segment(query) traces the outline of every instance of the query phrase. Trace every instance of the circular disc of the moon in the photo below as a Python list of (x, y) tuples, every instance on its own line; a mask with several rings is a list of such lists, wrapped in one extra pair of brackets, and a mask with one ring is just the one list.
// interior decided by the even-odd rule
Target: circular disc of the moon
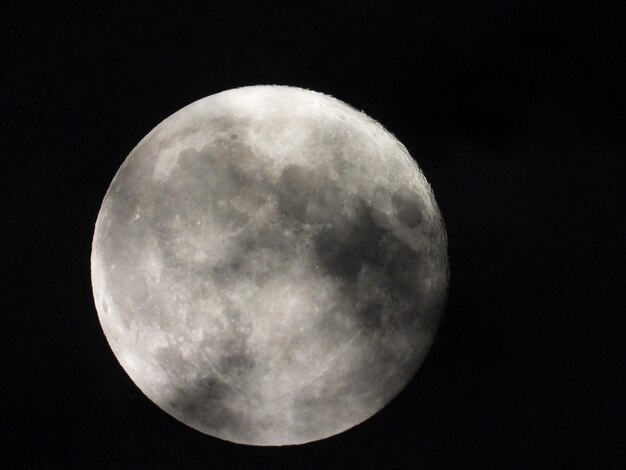
[(406, 385), (421, 364), (433, 340), (445, 300), (448, 271), (446, 240), (442, 220), (428, 183), (403, 145), (375, 121), (339, 100), (316, 92), (284, 86), (251, 86), (227, 91), (204, 98), (178, 111), (153, 129), (131, 152), (112, 181), (98, 215), (91, 254), (91, 268), (94, 297), (102, 328), (119, 362), (141, 391), (167, 413), (201, 432), (229, 441), (257, 445), (299, 444), (331, 436), (355, 426), (379, 411)]

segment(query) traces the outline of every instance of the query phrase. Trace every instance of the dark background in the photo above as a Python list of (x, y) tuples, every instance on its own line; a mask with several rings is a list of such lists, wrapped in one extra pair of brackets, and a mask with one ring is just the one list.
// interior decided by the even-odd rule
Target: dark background
[[(0, 466), (11, 468), (421, 468), (617, 468), (626, 464), (625, 310), (620, 291), (624, 289), (624, 197), (626, 101), (626, 7), (595, 1), (478, 1), (461, 3), (442, 0), (422, 2), (205, 2), (201, 8), (179, 3), (150, 4), (134, 11), (104, 1), (73, 8), (5, 1), (2, 8), (3, 70), (8, 82), (3, 88), (3, 233), (10, 238), (3, 243), (2, 400)], [(447, 224), (452, 277), (446, 314), (432, 351), (413, 381), (394, 401), (367, 422), (327, 440), (290, 448), (255, 448), (228, 443), (201, 434), (169, 417), (144, 397), (118, 365), (99, 326), (91, 293), (89, 263), (91, 237), (99, 207), (114, 173), (135, 144), (161, 120), (194, 100), (226, 89), (253, 84), (295, 85), (334, 95), (379, 120), (406, 145), (430, 181)]]

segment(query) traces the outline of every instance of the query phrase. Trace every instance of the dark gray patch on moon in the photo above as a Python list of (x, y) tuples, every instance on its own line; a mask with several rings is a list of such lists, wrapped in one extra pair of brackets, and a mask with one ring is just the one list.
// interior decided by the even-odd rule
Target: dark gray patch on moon
[(388, 232), (377, 225), (372, 216), (370, 208), (363, 204), (357, 204), (357, 214), (354, 220), (337, 218), (336, 223), (330, 223), (322, 227), (320, 231), (314, 238), (314, 247), (324, 270), (330, 274), (350, 282), (355, 281), (364, 263), (379, 265), (383, 263), (385, 254), (381, 250), (381, 242)]
[[(196, 379), (194, 386), (207, 398), (211, 400), (220, 400), (229, 395), (232, 391), (232, 386), (224, 382), (213, 376), (203, 377)], [(211, 407), (214, 408), (215, 404)]]
[(277, 187), (278, 203), (280, 211), (287, 217), (302, 223), (314, 224), (323, 222), (330, 223), (337, 217), (336, 210), (339, 200), (340, 192), (336, 185), (329, 181), (327, 177), (320, 172), (293, 165), (288, 165), (281, 174)]
[(356, 317), (365, 329), (370, 330), (380, 330), (382, 323), (383, 303), (377, 300), (373, 300), (365, 303), (363, 306), (358, 305)]
[(213, 376), (198, 378), (192, 386), (178, 389), (176, 394), (171, 398), (167, 404), (182, 420), (204, 426), (214, 432), (218, 432), (241, 427), (241, 414), (227, 406), (224, 401), (233, 391), (230, 385)]
[(417, 227), (422, 221), (422, 216), (421, 209), (418, 197), (416, 194), (404, 188), (403, 188), (392, 195), (392, 200), (397, 212), (399, 220), (405, 225), (411, 228)]
[(313, 242), (322, 269), (328, 274), (335, 277), (342, 283), (342, 292), (349, 298), (351, 303), (359, 306), (352, 313), (362, 326), (368, 330), (381, 328), (383, 310), (381, 301), (375, 300), (361, 306), (359, 301), (358, 276), (366, 266), (376, 268), (379, 273), (377, 283), (383, 292), (387, 292), (391, 300), (409, 299), (409, 306), (395, 312), (395, 317), (404, 316), (408, 322), (424, 313), (421, 305), (422, 297), (419, 286), (427, 272), (423, 259), (423, 253), (414, 251), (402, 240), (378, 224), (372, 214), (372, 209), (362, 202), (354, 220), (344, 220), (340, 223), (322, 227)]
[(243, 353), (233, 353), (228, 355), (220, 361), (220, 369), (224, 375), (234, 378), (234, 379), (246, 377), (250, 370), (254, 368), (255, 362), (253, 358)]

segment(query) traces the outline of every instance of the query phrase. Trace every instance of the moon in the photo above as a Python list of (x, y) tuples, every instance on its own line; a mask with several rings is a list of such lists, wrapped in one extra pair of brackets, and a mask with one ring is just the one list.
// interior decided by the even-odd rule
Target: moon
[(287, 86), (251, 86), (220, 92), (188, 105), (160, 123), (129, 154), (109, 186), (96, 221), (91, 254), (91, 273), (94, 299), (102, 329), (118, 361), (140, 390), (164, 411), (189, 426), (211, 436), (236, 443), (265, 446), (293, 445), (323, 439), (350, 429), (378, 412), (406, 386), (422, 363), (434, 339), (445, 305), (448, 277), (447, 242), (443, 221), (429, 184), (405, 147), (376, 121), (343, 102), (322, 93)]

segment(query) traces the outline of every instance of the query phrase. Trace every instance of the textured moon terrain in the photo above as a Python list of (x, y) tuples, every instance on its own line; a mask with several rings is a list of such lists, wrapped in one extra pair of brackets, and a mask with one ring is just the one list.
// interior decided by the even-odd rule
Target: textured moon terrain
[(448, 277), (447, 244), (443, 222), (428, 182), (403, 145), (377, 122), (343, 102), (317, 92), (285, 86), (252, 86), (225, 91), (194, 102), (163, 121), (134, 148), (111, 182), (97, 219), (91, 254), (91, 273), (95, 304), (104, 333), (118, 361), (142, 392), (167, 413), (201, 432), (232, 442), (254, 445), (300, 444), (338, 434), (368, 419), (397, 395), (415, 374), (433, 342), (445, 302)]

